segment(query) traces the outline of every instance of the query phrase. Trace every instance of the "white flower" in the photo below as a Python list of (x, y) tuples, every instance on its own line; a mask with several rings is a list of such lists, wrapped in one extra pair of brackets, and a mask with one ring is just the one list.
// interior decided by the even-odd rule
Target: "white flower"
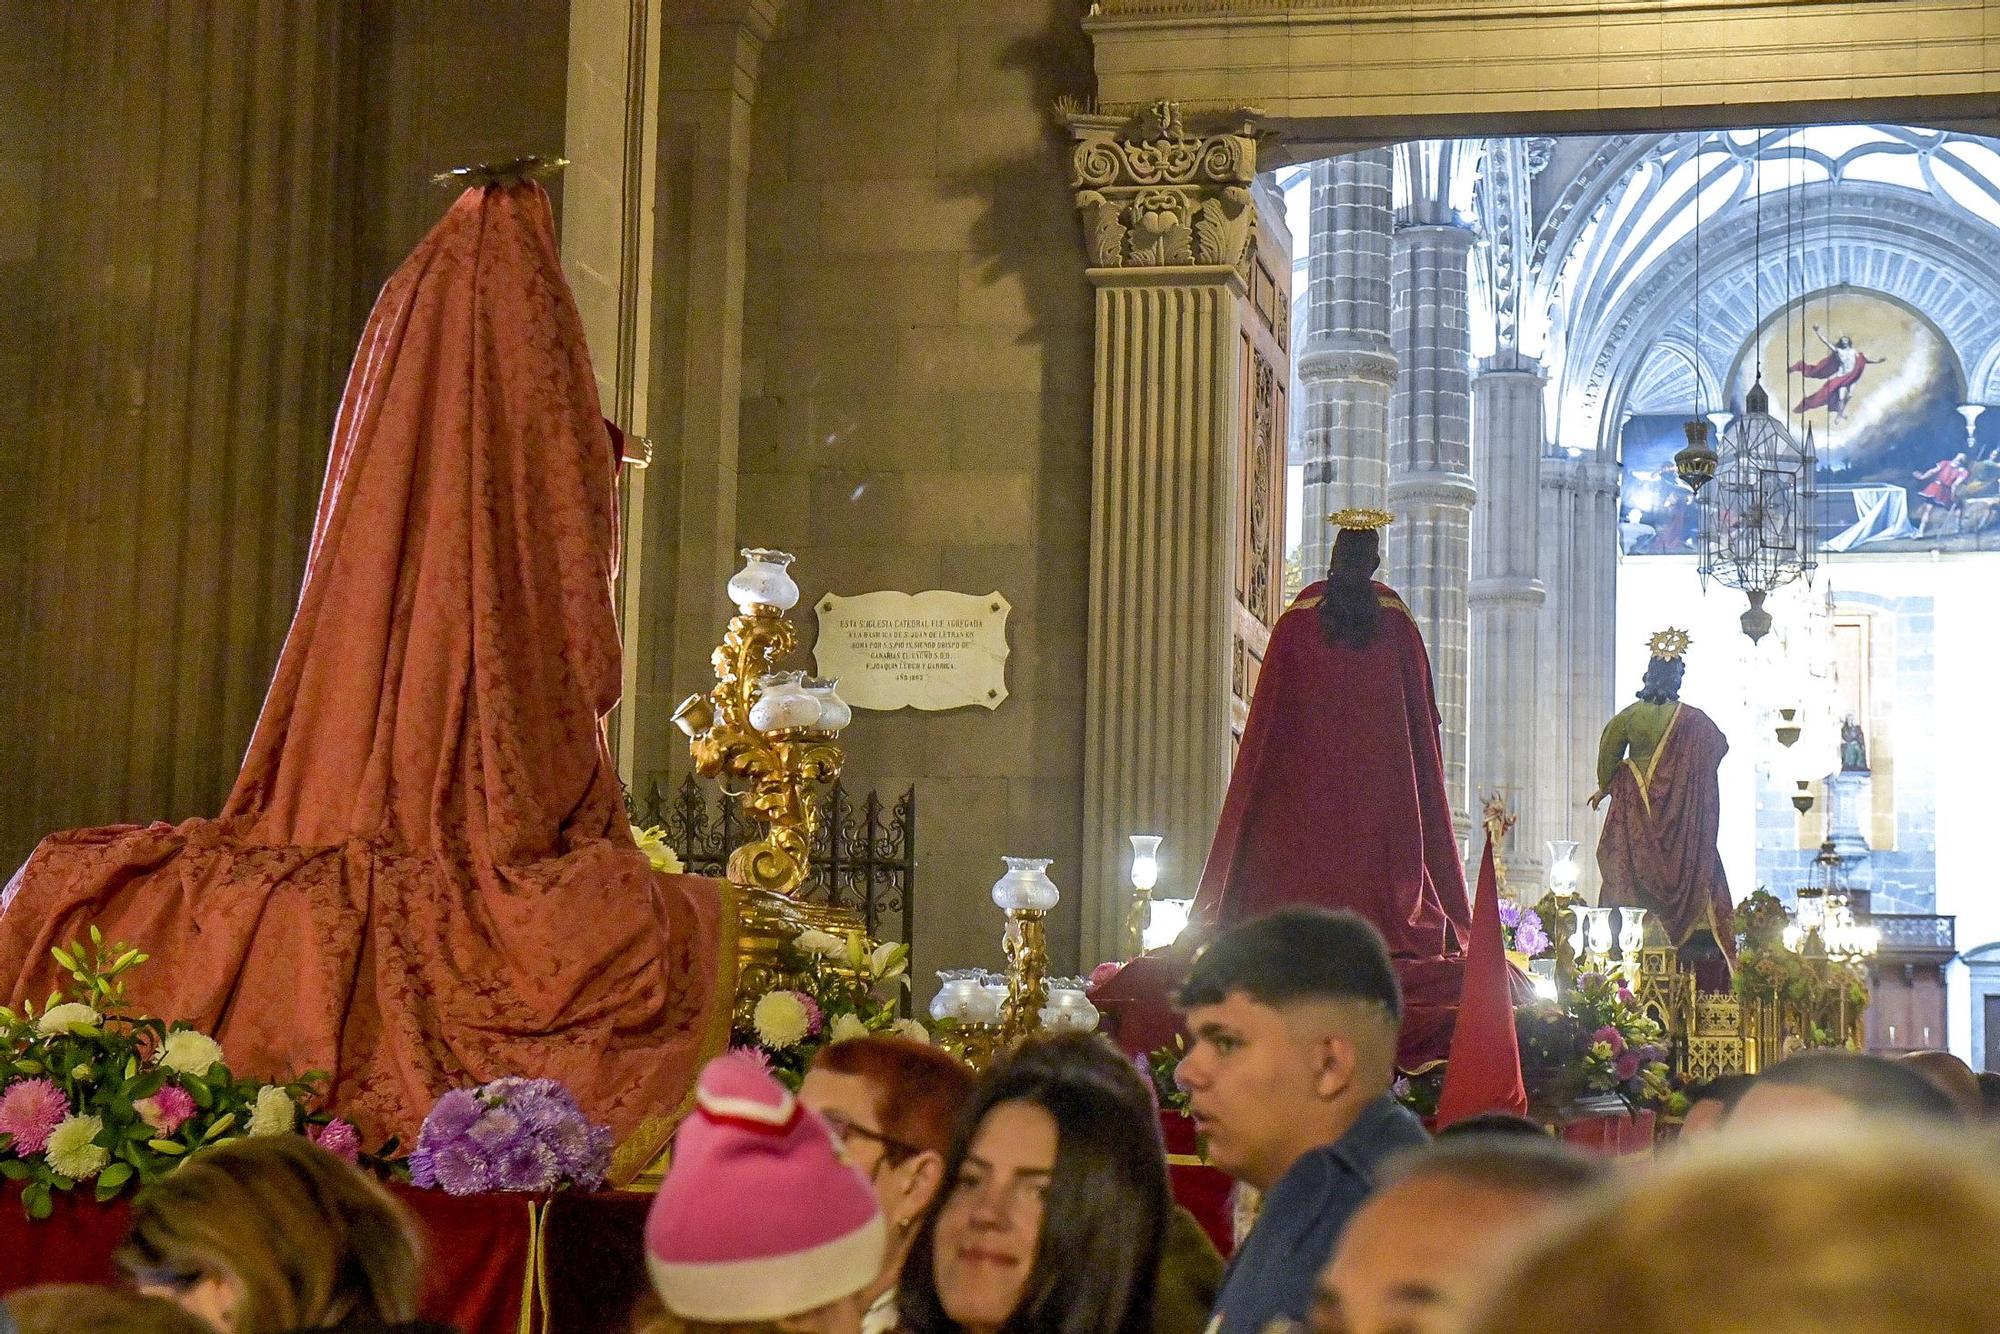
[(838, 1043), (867, 1036), (869, 1031), (865, 1023), (856, 1015), (849, 1013), (842, 1013), (833, 1018), (829, 1032), (829, 1043)]
[(101, 1021), (101, 1017), (90, 1005), (79, 1002), (68, 1002), (53, 1006), (44, 1012), (37, 1021), (37, 1032), (44, 1037), (77, 1032), (96, 1027)]
[(894, 1031), (896, 1035), (910, 1040), (927, 1044), (931, 1041), (930, 1034), (922, 1024), (915, 1020), (906, 1018), (897, 1020)]
[(680, 874), (684, 872), (684, 866), (674, 849), (666, 843), (663, 831), (655, 826), (635, 831), (634, 837), (639, 850), (645, 854), (654, 870), (669, 874)]
[(158, 1053), (157, 1063), (170, 1070), (198, 1078), (205, 1076), (212, 1066), (224, 1061), (223, 1049), (211, 1038), (191, 1029), (182, 1029), (169, 1034)]
[(290, 1133), (296, 1126), (296, 1107), (289, 1095), (283, 1089), (265, 1084), (257, 1093), (248, 1122), (248, 1135), (253, 1136), (264, 1136)]
[(876, 946), (869, 957), (871, 975), (877, 979), (888, 979), (900, 975), (907, 967), (908, 947), (900, 942), (886, 942)]
[(757, 1003), (752, 1013), (753, 1027), (760, 1042), (773, 1050), (780, 1050), (796, 1045), (809, 1034), (810, 1020), (803, 1005), (797, 996), (787, 991), (773, 991), (762, 997)]
[(104, 1129), (102, 1118), (96, 1115), (73, 1115), (60, 1122), (51, 1133), (45, 1151), (46, 1162), (53, 1171), (73, 1181), (81, 1181), (95, 1176), (109, 1161), (109, 1152), (93, 1142)]
[(845, 951), (845, 944), (841, 939), (829, 933), (813, 929), (809, 929), (800, 933), (794, 940), (796, 947), (805, 952), (829, 957), (837, 957)]

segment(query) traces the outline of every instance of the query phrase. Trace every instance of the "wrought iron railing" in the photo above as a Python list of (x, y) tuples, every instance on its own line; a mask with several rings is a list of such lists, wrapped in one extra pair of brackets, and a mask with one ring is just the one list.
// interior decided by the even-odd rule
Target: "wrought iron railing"
[(1866, 920), (1880, 932), (1878, 946), (1879, 952), (1931, 951), (1955, 953), (1955, 917), (1948, 915), (1920, 914), (1873, 914)]
[[(846, 908), (860, 914), (872, 939), (912, 941), (917, 822), (914, 786), (888, 807), (872, 789), (857, 804), (837, 781), (820, 804), (820, 817), (811, 843), (810, 874), (798, 893), (808, 901)], [(738, 802), (688, 776), (670, 800), (655, 777), (642, 794), (627, 797), (631, 818), (636, 826), (659, 826), (690, 874), (721, 876), (734, 849), (759, 836), (759, 827), (742, 812)]]

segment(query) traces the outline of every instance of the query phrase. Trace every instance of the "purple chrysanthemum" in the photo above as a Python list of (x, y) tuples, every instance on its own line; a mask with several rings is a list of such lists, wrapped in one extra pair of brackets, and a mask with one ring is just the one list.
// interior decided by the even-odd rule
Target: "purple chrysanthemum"
[(1514, 934), (1515, 950), (1532, 958), (1539, 955), (1548, 949), (1552, 943), (1538, 914), (1531, 910), (1524, 909)]
[(561, 1169), (555, 1155), (543, 1144), (531, 1136), (524, 1136), (500, 1149), (492, 1159), (493, 1184), (496, 1189), (514, 1191), (545, 1191), (553, 1189), (561, 1179)]
[(517, 1140), (522, 1132), (522, 1121), (509, 1107), (490, 1107), (466, 1132), (464, 1137), (484, 1150), (495, 1151), (503, 1149)]
[(438, 1185), (435, 1171), (434, 1156), (429, 1148), (419, 1147), (412, 1151), (407, 1160), (407, 1164), (412, 1184), (420, 1188), (434, 1188)]
[(494, 1188), (494, 1174), (484, 1154), (469, 1142), (461, 1140), (447, 1144), (435, 1150), (432, 1161), (436, 1184), (452, 1195), (462, 1195), (482, 1193)]
[(468, 1132), (481, 1115), (484, 1109), (476, 1094), (472, 1090), (455, 1089), (443, 1094), (426, 1118), (421, 1131), (423, 1139), (436, 1144), (458, 1138)]
[(812, 996), (802, 991), (791, 992), (799, 1001), (806, 1015), (808, 1037), (820, 1035), (824, 1027), (824, 1016), (820, 1006)]

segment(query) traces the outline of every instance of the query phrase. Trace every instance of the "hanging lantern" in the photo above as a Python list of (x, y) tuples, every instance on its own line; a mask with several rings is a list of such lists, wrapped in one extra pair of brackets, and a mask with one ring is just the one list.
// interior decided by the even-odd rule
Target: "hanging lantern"
[(1715, 477), (1718, 465), (1718, 454), (1709, 442), (1710, 422), (1701, 418), (1693, 418), (1683, 424), (1688, 444), (1674, 455), (1675, 470), (1679, 480), (1698, 496), (1704, 486)]
[(1770, 591), (1804, 577), (1809, 583), (1817, 566), (1816, 461), (1810, 426), (1802, 443), (1770, 412), (1768, 395), (1759, 379), (1745, 397), (1745, 412), (1735, 420), (1720, 449), (1714, 482), (1700, 498), (1701, 576), (1746, 593), (1750, 606), (1740, 621), (1745, 634), (1755, 643), (1771, 629), (1772, 617), (1762, 606)]

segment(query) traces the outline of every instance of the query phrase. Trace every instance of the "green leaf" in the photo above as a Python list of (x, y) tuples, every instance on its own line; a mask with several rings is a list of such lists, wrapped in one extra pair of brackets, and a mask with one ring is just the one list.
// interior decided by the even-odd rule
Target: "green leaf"
[(38, 1221), (48, 1218), (52, 1212), (52, 1198), (48, 1184), (38, 1181), (26, 1187), (23, 1192), (22, 1201), (25, 1213), (29, 1219)]
[(134, 1079), (138, 1075), (139, 1067), (137, 1056), (134, 1054), (128, 1058), (124, 1070), (124, 1078), (129, 1081)]
[(17, 1159), (0, 1160), (0, 1175), (10, 1180), (20, 1181), (28, 1179), (32, 1174), (31, 1170), (27, 1164)]
[(15, 1068), (19, 1073), (32, 1076), (41, 1075), (44, 1070), (43, 1064), (39, 1061), (31, 1059), (23, 1059), (15, 1063)]
[(214, 1093), (205, 1080), (189, 1077), (182, 1084), (193, 1097), (198, 1107), (205, 1110), (210, 1109), (214, 1106)]

